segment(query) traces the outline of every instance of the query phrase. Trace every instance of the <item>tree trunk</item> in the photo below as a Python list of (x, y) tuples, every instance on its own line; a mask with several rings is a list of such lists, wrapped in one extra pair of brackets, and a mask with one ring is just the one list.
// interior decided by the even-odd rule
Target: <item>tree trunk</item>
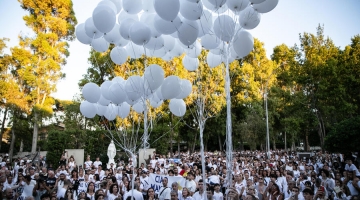
[(285, 140), (285, 151), (287, 151), (287, 143), (286, 132), (286, 130), (284, 134)]
[(38, 116), (37, 112), (34, 112), (34, 121), (33, 136), (32, 143), (31, 154), (35, 154), (36, 152), (37, 145), (38, 133)]
[(220, 135), (218, 134), (219, 150), (222, 152), (223, 148), (222, 147), (222, 143)]
[(178, 140), (178, 157), (180, 160), (180, 140)]
[(24, 144), (23, 145), (23, 140), (21, 140), (20, 146), (19, 153), (22, 153), (23, 152), (23, 148)]
[(4, 131), (6, 118), (8, 110), (8, 109), (6, 106), (4, 113), (2, 122), (1, 126), (0, 135), (0, 151), (1, 149), (2, 139)]
[(276, 150), (276, 143), (274, 138), (273, 143), (273, 147), (274, 149), (272, 150)]
[(308, 137), (308, 130), (306, 130), (305, 135), (305, 144), (304, 149), (305, 151), (309, 151), (310, 149), (310, 147)]
[(15, 139), (15, 133), (13, 127), (11, 131), (12, 135), (11, 138), (11, 142), (9, 151), (9, 155), (10, 163), (12, 163), (13, 154)]

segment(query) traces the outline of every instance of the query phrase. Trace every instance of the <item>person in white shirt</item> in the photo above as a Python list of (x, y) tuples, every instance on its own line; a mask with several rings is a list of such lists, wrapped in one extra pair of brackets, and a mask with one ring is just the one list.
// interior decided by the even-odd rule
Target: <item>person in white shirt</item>
[(353, 171), (354, 175), (355, 176), (356, 176), (360, 177), (360, 173), (356, 166), (355, 166), (350, 158), (348, 158), (346, 159), (345, 170), (348, 171)]
[(213, 196), (214, 200), (223, 200), (224, 197), (222, 192), (220, 192), (220, 184), (215, 184), (214, 187), (214, 192)]
[(162, 184), (164, 185), (160, 188), (158, 196), (159, 200), (170, 200), (171, 196), (170, 194), (171, 190), (168, 186), (167, 188), (168, 180), (168, 179), (169, 178), (165, 177), (162, 180)]
[(85, 171), (86, 170), (91, 170), (92, 166), (93, 166), (93, 162), (90, 160), (90, 156), (88, 156), (84, 164)]
[(187, 179), (185, 183), (185, 187), (188, 188), (191, 193), (190, 195), (193, 195), (195, 193), (196, 187), (196, 182), (194, 180), (195, 177), (193, 173), (192, 172), (188, 172), (187, 175)]
[(207, 194), (206, 193), (203, 188), (203, 184), (206, 184), (202, 182), (204, 181), (203, 180), (199, 180), (198, 187), (199, 191), (195, 192), (192, 197), (193, 197), (194, 200), (201, 200), (205, 199), (205, 196), (203, 196)]
[(102, 164), (102, 162), (101, 162), (99, 157), (96, 157), (96, 159), (93, 163), (93, 165), (95, 168), (96, 170), (100, 164), (101, 166)]
[(142, 187), (142, 191), (141, 191), (144, 197), (147, 195), (147, 191), (151, 186), (148, 179), (147, 172), (144, 170), (142, 170), (140, 178), (140, 182), (142, 186), (141, 189)]
[(182, 192), (183, 191), (179, 190), (178, 183), (177, 182), (173, 182), (171, 186), (172, 187), (172, 191), (177, 191), (177, 197), (179, 200), (182, 196)]
[(106, 171), (102, 170), (102, 165), (100, 165), (102, 164), (98, 165), (97, 170), (96, 168), (95, 174), (98, 174), (100, 179), (100, 180), (104, 180), (103, 179), (105, 176), (105, 172)]
[(57, 193), (57, 199), (64, 198), (66, 193), (66, 191), (71, 184), (70, 180), (65, 180), (63, 186), (58, 188)]
[(33, 195), (33, 188), (35, 187), (36, 183), (36, 181), (35, 180), (31, 180), (31, 177), (28, 175), (24, 177), (25, 184), (23, 186), (23, 191), (21, 195), (21, 197), (32, 197)]

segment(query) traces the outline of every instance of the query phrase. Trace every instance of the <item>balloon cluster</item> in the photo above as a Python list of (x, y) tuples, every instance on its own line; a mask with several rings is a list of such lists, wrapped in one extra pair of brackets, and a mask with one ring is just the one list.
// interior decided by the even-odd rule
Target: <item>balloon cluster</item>
[(122, 64), (126, 62), (128, 55), (132, 58), (139, 58), (143, 54), (154, 57), (159, 57), (165, 60), (170, 60), (174, 57), (187, 53), (182, 62), (184, 67), (190, 71), (194, 71), (198, 68), (199, 62), (198, 58), (203, 48), (211, 51), (207, 54), (207, 62), (210, 67), (215, 67), (224, 62), (230, 62), (248, 55), (253, 48), (253, 36), (247, 30), (255, 28), (260, 23), (261, 13), (269, 12), (277, 6), (279, 0), (102, 0), (93, 11), (92, 17), (88, 18), (85, 23), (79, 24), (76, 29), (77, 40), (85, 44), (90, 44), (96, 51), (103, 52), (107, 50), (110, 43), (115, 45), (110, 54), (112, 61), (117, 64)]
[(111, 121), (118, 117), (125, 118), (129, 115), (131, 106), (137, 113), (142, 113), (149, 102), (152, 107), (157, 108), (163, 103), (163, 100), (170, 100), (170, 111), (176, 116), (182, 117), (186, 111), (186, 106), (183, 98), (186, 98), (192, 92), (192, 85), (190, 81), (174, 76), (169, 76), (164, 79), (164, 70), (158, 65), (154, 64), (147, 67), (145, 70), (144, 76), (141, 77), (137, 75), (131, 76), (126, 80), (120, 77), (115, 77), (110, 81), (106, 81), (99, 86), (94, 83), (87, 83), (82, 90), (82, 94), (86, 101), (83, 101), (80, 106), (80, 110), (83, 115), (88, 118), (93, 118), (96, 114), (102, 116)]

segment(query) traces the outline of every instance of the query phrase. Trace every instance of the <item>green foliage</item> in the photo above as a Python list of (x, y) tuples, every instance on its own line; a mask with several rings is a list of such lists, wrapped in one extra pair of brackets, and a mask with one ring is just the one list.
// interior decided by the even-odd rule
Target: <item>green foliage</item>
[(360, 140), (359, 136), (360, 128), (360, 116), (344, 120), (334, 126), (333, 128), (326, 137), (325, 140), (325, 146), (328, 151), (335, 152), (347, 153), (350, 152), (358, 152), (359, 150), (359, 146)]

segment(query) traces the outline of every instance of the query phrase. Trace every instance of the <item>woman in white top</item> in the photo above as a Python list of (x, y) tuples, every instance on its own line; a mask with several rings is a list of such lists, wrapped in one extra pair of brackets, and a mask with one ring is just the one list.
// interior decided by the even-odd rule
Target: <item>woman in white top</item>
[(113, 200), (119, 197), (121, 197), (121, 195), (119, 193), (119, 188), (117, 184), (112, 184), (109, 189), (108, 196), (107, 194), (108, 200)]
[(193, 200), (193, 197), (192, 199), (191, 194), (188, 188), (184, 187), (182, 191), (182, 195), (180, 199), (178, 200)]
[(74, 157), (73, 158), (72, 154), (68, 160), (68, 164), (67, 165), (70, 172), (76, 167), (76, 163)]

